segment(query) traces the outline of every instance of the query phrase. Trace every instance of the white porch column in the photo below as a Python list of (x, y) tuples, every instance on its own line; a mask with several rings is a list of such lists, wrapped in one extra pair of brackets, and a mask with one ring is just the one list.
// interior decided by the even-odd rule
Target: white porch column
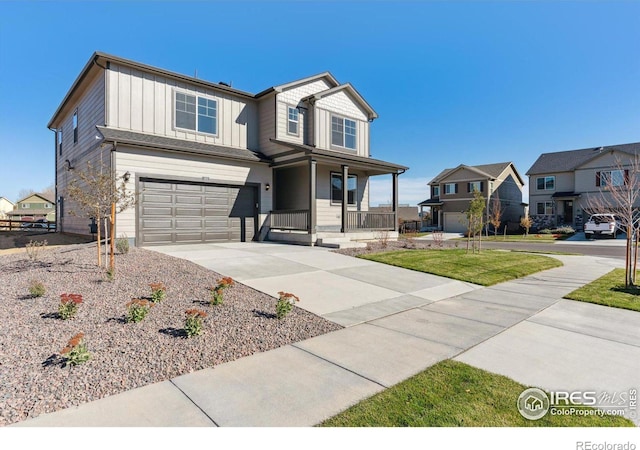
[(309, 219), (308, 228), (309, 234), (314, 234), (316, 230), (316, 215), (317, 217), (316, 208), (316, 189), (317, 169), (317, 165), (316, 161), (312, 159), (309, 163)]
[(392, 187), (393, 191), (392, 196), (393, 194), (392, 201), (392, 209), (394, 213), (394, 231), (398, 231), (398, 173), (394, 172), (392, 175)]
[(348, 228), (347, 218), (348, 218), (348, 165), (342, 165), (342, 206), (341, 229), (341, 233), (346, 233)]

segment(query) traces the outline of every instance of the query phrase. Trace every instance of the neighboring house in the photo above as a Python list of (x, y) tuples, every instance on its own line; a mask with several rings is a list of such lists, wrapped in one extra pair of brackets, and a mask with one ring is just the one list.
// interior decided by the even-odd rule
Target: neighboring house
[(0, 197), (0, 218), (6, 218), (6, 214), (9, 212), (14, 210), (15, 204), (6, 198), (4, 197)]
[(34, 193), (20, 200), (15, 204), (15, 208), (11, 211), (7, 212), (7, 217), (13, 220), (31, 220), (46, 219), (51, 222), (55, 222), (55, 203), (53, 199), (48, 198), (41, 194)]
[(135, 245), (199, 242), (244, 241), (270, 239), (314, 244), (320, 239), (358, 231), (366, 233), (347, 235), (365, 237), (380, 229), (395, 231), (397, 226), (396, 211), (369, 213), (369, 180), (371, 176), (392, 174), (390, 195), (397, 206), (397, 179), (406, 166), (370, 158), (369, 126), (378, 115), (350, 83), (341, 84), (328, 72), (269, 88), (257, 94), (246, 93), (223, 83), (213, 83), (98, 52), (91, 57), (47, 125), (56, 133), (56, 184), (59, 213), (59, 229), (64, 232), (88, 234), (89, 219), (68, 214), (76, 207), (68, 196), (67, 186), (75, 171), (82, 170), (87, 161), (101, 162), (125, 180), (137, 196), (137, 205), (117, 215), (117, 235), (127, 235)]
[(628, 172), (623, 166), (620, 171), (616, 161), (620, 161), (623, 165), (640, 154), (640, 143), (625, 144), (541, 154), (527, 173), (529, 180), (529, 192), (530, 214), (537, 228), (564, 225), (580, 228), (589, 215), (589, 198), (602, 192), (607, 182), (613, 185), (625, 183), (628, 177)]
[(422, 214), (425, 207), (430, 208), (431, 227), (448, 232), (467, 232), (467, 225), (466, 212), (473, 197), (474, 190), (479, 191), (484, 197), (489, 205), (494, 198), (499, 197), (503, 212), (501, 220), (503, 224), (519, 222), (520, 218), (523, 214), (522, 189), (525, 183), (512, 162), (507, 162), (473, 166), (469, 166), (462, 164), (454, 168), (444, 170), (428, 183), (430, 187), (430, 198), (418, 204)]
[[(398, 207), (398, 211), (397, 213), (399, 221), (416, 221), (420, 220), (419, 212), (417, 206), (411, 206), (407, 204), (399, 204)], [(393, 211), (393, 206), (389, 204), (381, 204), (376, 207), (371, 207), (368, 209), (372, 212), (389, 212)]]

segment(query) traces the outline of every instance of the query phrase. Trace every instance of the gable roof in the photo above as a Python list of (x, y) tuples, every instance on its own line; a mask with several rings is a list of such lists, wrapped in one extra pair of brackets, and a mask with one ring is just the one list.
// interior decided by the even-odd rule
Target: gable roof
[(496, 179), (510, 166), (512, 166), (513, 170), (520, 182), (524, 185), (524, 181), (515, 167), (512, 162), (503, 162), (499, 163), (496, 163), (480, 165), (470, 166), (462, 164), (454, 168), (445, 169), (441, 172), (428, 183), (428, 185), (437, 184), (457, 171), (464, 169), (470, 170), (488, 179)]
[(247, 149), (222, 146), (193, 141), (184, 140), (111, 128), (99, 126), (96, 126), (97, 130), (101, 133), (105, 141), (131, 145), (141, 147), (171, 150), (195, 154), (220, 157), (230, 159), (257, 162), (271, 162), (268, 158), (261, 154)]
[(640, 143), (632, 143), (628, 144), (624, 144), (601, 147), (582, 149), (541, 154), (525, 175), (530, 175), (572, 171), (603, 153), (609, 151), (619, 151), (634, 155), (640, 155)]
[(353, 97), (367, 113), (368, 119), (371, 120), (375, 119), (379, 116), (375, 111), (364, 99), (354, 87), (349, 82), (326, 90), (315, 93), (302, 99), (302, 101), (308, 101), (313, 104), (316, 101), (325, 97), (335, 94), (335, 93), (345, 91)]
[(255, 95), (255, 98), (259, 98), (272, 92), (277, 92), (279, 93), (297, 86), (311, 82), (316, 80), (323, 79), (327, 80), (334, 88), (340, 84), (330, 72), (326, 71), (321, 73), (286, 83), (270, 87), (262, 91)]
[(16, 204), (21, 203), (30, 198), (34, 196), (38, 197), (46, 202), (54, 204), (54, 200), (46, 197), (44, 195), (37, 193), (32, 193), (17, 201)]
[(13, 205), (14, 205), (16, 204), (5, 197), (1, 196), (0, 195), (0, 200), (4, 199), (6, 201), (12, 204)]

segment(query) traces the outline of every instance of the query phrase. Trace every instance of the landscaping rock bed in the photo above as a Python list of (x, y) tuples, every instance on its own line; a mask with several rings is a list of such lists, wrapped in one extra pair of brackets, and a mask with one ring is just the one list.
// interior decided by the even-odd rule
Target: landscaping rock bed
[(418, 239), (406, 236), (402, 236), (397, 240), (389, 240), (385, 241), (381, 240), (367, 242), (366, 248), (364, 247), (339, 249), (333, 251), (344, 255), (355, 256), (366, 254), (411, 249), (428, 249), (451, 248), (462, 247), (466, 246), (466, 242), (462, 241), (454, 241), (446, 240), (439, 242), (435, 241), (431, 238), (427, 239)]
[[(122, 392), (126, 390), (161, 381), (336, 330), (342, 327), (296, 307), (283, 321), (275, 318), (276, 299), (238, 283), (224, 291), (223, 305), (210, 306), (208, 288), (217, 284), (222, 276), (190, 262), (135, 247), (128, 254), (116, 255), (117, 271), (114, 280), (109, 282), (105, 270), (96, 267), (96, 244), (84, 244), (40, 251), (37, 262), (28, 258), (25, 251), (0, 257), (0, 426)], [(167, 289), (166, 299), (154, 306), (144, 320), (138, 323), (126, 323), (126, 305), (133, 298), (148, 298), (151, 294), (149, 283), (163, 282)], [(92, 357), (85, 364), (65, 367), (60, 353), (69, 339), (80, 332), (85, 334), (84, 340)], [(205, 311), (204, 334), (188, 339), (184, 331), (185, 310), (195, 308)], [(83, 300), (74, 319), (61, 320), (57, 312), (62, 293), (82, 294)], [(28, 294), (31, 281), (42, 282), (47, 290), (43, 297), (33, 298)]]

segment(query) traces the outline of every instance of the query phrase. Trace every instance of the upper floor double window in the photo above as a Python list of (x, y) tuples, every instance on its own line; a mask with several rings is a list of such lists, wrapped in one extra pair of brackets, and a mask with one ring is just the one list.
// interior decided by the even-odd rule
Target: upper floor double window
[(547, 176), (545, 177), (538, 177), (536, 181), (537, 185), (537, 190), (555, 190), (555, 176)]
[(469, 182), (467, 186), (467, 192), (471, 193), (476, 192), (474, 191), (482, 192), (483, 188), (483, 182), (479, 181), (475, 181), (473, 182)]
[(600, 171), (596, 172), (596, 187), (619, 187), (628, 184), (629, 180), (629, 174), (628, 170), (611, 170), (607, 171)]
[(201, 96), (192, 95), (180, 92), (175, 92), (175, 127), (215, 135), (217, 134), (218, 102), (216, 100)]
[(357, 134), (356, 121), (337, 116), (332, 116), (331, 141), (332, 145), (349, 149), (356, 150), (357, 146)]
[(457, 183), (448, 183), (444, 184), (444, 194), (447, 195), (454, 194), (458, 193), (458, 187)]

